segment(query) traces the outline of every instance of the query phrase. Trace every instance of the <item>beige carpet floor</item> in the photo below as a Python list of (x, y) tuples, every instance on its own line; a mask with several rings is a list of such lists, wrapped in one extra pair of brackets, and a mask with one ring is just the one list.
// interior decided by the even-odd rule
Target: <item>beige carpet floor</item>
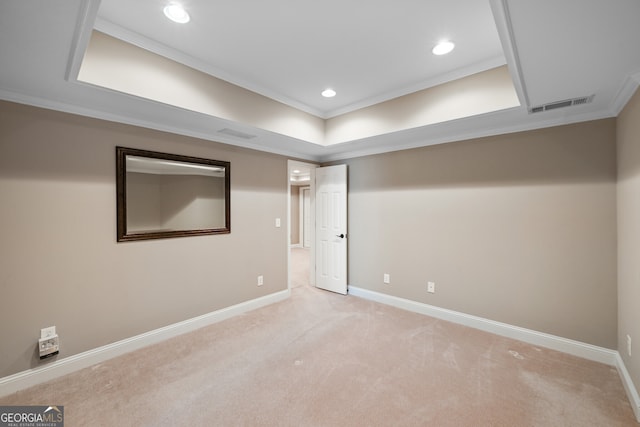
[[(117, 358), (0, 399), (0, 405), (35, 404), (65, 405), (65, 426), (493, 426), (637, 426), (616, 368), (350, 296), (343, 296), (311, 288), (303, 276), (296, 277), (290, 299)], [(308, 273), (303, 265), (294, 269), (297, 275)]]

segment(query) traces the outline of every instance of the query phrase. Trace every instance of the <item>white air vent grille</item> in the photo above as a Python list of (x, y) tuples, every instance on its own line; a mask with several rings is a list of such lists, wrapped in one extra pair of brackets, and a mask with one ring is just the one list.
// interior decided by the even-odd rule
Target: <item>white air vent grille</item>
[(226, 128), (221, 129), (217, 132), (220, 133), (238, 138), (245, 139), (251, 139), (256, 137), (256, 135), (254, 135), (246, 133), (232, 129)]
[(529, 108), (529, 113), (536, 113), (562, 108), (579, 105), (587, 104), (591, 102), (596, 95), (589, 95), (591, 96), (577, 98), (549, 103)]

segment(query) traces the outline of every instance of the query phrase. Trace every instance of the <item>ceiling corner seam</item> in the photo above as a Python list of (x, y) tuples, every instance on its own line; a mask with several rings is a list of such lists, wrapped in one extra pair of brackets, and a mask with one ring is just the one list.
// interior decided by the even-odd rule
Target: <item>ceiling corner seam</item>
[(84, 56), (90, 40), (93, 26), (97, 16), (100, 4), (100, 0), (83, 0), (81, 6), (74, 31), (69, 58), (65, 75), (65, 81), (73, 81), (77, 80)]
[(528, 109), (530, 105), (529, 97), (527, 92), (515, 38), (511, 16), (509, 11), (508, 0), (490, 0), (490, 3), (499, 37), (503, 45), (503, 49), (509, 70), (519, 99), (524, 106)]

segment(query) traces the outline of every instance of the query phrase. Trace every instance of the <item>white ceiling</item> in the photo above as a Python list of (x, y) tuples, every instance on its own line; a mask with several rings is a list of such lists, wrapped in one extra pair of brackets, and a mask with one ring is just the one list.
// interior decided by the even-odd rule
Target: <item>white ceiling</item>
[[(281, 0), (248, 2), (184, 0), (193, 20), (184, 26), (167, 21), (161, 12), (166, 0), (52, 0), (46, 1), (6, 1), (0, 3), (0, 95), (2, 99), (188, 135), (313, 160), (322, 161), (587, 120), (616, 116), (640, 83), (640, 27), (635, 23), (640, 15), (640, 0), (541, 0), (528, 2), (513, 0), (401, 0), (394, 2), (379, 0), (322, 1)], [(84, 48), (93, 27), (299, 109), (326, 118), (499, 65), (507, 62), (522, 103), (520, 107), (325, 147), (248, 126), (81, 83), (75, 80)], [(528, 107), (592, 94), (596, 96), (590, 104), (529, 115)], [(442, 37), (451, 38), (458, 45), (450, 56), (433, 57), (429, 49)], [(245, 142), (217, 132), (226, 127), (258, 136)], [(318, 95), (328, 85), (337, 90), (339, 95), (329, 101)]]

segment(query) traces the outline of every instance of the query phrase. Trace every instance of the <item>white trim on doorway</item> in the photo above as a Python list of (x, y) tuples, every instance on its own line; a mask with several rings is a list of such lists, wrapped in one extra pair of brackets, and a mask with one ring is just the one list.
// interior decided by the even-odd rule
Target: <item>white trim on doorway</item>
[[(303, 170), (309, 170), (310, 174), (310, 181), (309, 183), (311, 199), (311, 207), (310, 211), (311, 217), (311, 223), (315, 225), (315, 169), (320, 166), (317, 164), (302, 162), (294, 160), (288, 160), (287, 175), (287, 251), (287, 280), (289, 292), (291, 289), (291, 259), (290, 255), (291, 225), (291, 189), (292, 187), (290, 178), (294, 170), (298, 169)], [(313, 226), (311, 231), (310, 263), (310, 282), (311, 286), (315, 286), (315, 249), (314, 245), (315, 239), (315, 232)]]
[[(310, 202), (307, 206), (306, 202), (308, 197), (310, 201), (311, 191), (310, 186), (300, 186), (299, 189), (300, 192), (299, 197), (299, 206), (300, 204), (299, 215), (300, 218), (299, 223), (299, 235), (300, 247), (304, 248), (307, 247), (311, 247), (311, 243), (305, 246), (305, 242), (309, 237), (311, 232), (310, 207)], [(309, 224), (306, 228), (307, 220), (309, 220)], [(309, 196), (304, 196), (306, 192)]]

